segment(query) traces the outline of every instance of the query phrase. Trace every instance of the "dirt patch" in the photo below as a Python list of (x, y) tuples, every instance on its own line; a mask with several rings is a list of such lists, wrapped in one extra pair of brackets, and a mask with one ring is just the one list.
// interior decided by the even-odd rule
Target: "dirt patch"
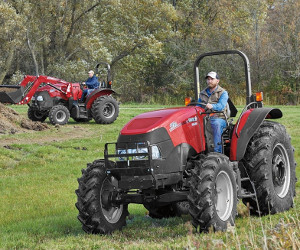
[(14, 134), (19, 132), (34, 131), (40, 131), (51, 128), (47, 125), (47, 124), (39, 122), (34, 122), (28, 119), (23, 117), (16, 112), (15, 110), (0, 103), (0, 134)]

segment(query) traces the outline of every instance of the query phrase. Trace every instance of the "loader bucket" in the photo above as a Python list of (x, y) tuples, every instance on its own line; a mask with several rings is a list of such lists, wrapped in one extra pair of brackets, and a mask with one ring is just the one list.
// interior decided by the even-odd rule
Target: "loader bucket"
[(0, 85), (0, 102), (3, 103), (17, 104), (18, 103), (23, 99), (24, 89), (24, 87), (16, 85)]

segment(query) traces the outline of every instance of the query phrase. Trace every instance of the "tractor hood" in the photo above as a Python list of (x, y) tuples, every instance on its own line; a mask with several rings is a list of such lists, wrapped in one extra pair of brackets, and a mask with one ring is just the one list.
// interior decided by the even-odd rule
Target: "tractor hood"
[(51, 87), (51, 85), (47, 85), (39, 87), (37, 90), (37, 92), (47, 91), (48, 92), (54, 92), (58, 90), (60, 90), (64, 92), (66, 92), (68, 84), (67, 82), (63, 83), (56, 83), (54, 86), (54, 83)]
[(177, 129), (183, 125), (188, 123), (197, 121), (196, 113), (198, 109), (200, 110), (202, 108), (189, 106), (190, 107), (182, 107), (165, 109), (144, 113), (137, 116), (130, 120), (123, 128), (120, 133), (122, 135), (128, 135), (141, 134), (148, 133), (159, 128), (165, 128), (169, 133)]

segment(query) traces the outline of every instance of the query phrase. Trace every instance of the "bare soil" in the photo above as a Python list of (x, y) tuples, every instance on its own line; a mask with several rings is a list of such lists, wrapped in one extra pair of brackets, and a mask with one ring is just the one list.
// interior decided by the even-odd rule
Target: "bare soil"
[(43, 133), (36, 133), (32, 130), (23, 131), (23, 133), (30, 133), (33, 135), (29, 135), (30, 139), (27, 138), (29, 137), (17, 136), (19, 137), (13, 136), (5, 136), (0, 139), (0, 147), (4, 147), (6, 148), (10, 147), (11, 144), (24, 144), (33, 143), (42, 145), (54, 142), (61, 142), (66, 140), (86, 138), (86, 132), (87, 132), (83, 127), (79, 126), (67, 126), (69, 127), (56, 125), (56, 126), (52, 127), (47, 134)]
[(32, 131), (41, 131), (46, 129), (50, 129), (50, 128), (47, 124), (39, 122), (34, 122), (28, 119), (23, 117), (14, 110), (11, 108), (0, 103), (0, 134), (13, 134), (21, 132)]

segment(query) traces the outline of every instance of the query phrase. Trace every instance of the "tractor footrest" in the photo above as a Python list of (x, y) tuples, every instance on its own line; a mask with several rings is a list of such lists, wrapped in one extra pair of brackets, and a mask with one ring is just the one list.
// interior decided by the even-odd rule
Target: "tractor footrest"
[(256, 196), (256, 194), (255, 193), (245, 192), (242, 190), (242, 191), (239, 198), (255, 198)]
[[(256, 193), (254, 183), (247, 177), (243, 177), (245, 178), (241, 178), (242, 187), (241, 191), (239, 195), (239, 198), (254, 198), (256, 197)], [(246, 182), (247, 185), (245, 185)], [(244, 183), (244, 186), (243, 184)]]

